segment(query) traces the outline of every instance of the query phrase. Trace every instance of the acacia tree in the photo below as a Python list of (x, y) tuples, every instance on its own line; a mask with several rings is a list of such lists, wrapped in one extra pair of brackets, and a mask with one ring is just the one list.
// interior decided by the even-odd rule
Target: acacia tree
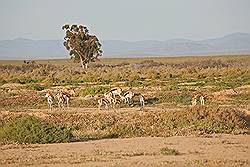
[(94, 61), (98, 59), (99, 56), (102, 56), (101, 44), (98, 39), (95, 35), (91, 35), (90, 36), (89, 31), (86, 26), (80, 25), (69, 25), (67, 24), (61, 27), (65, 32), (66, 30), (63, 44), (65, 47), (69, 52), (70, 57), (76, 61), (76, 62), (80, 62), (83, 69), (87, 68), (89, 63)]

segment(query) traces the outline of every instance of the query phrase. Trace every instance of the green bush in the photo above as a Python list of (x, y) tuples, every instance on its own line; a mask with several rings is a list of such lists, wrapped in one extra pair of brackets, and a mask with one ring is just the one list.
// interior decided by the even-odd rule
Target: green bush
[(176, 92), (167, 92), (163, 94), (159, 97), (161, 103), (168, 103), (177, 104), (190, 105), (191, 99), (192, 101), (192, 96), (185, 92), (180, 93)]
[(11, 83), (19, 83), (23, 84), (20, 80), (19, 78), (13, 78), (8, 81)]
[(94, 95), (99, 94), (103, 94), (109, 90), (110, 89), (109, 87), (99, 86), (95, 86), (93, 87), (89, 87), (80, 91), (78, 94), (79, 96)]
[(37, 84), (30, 84), (26, 86), (28, 87), (27, 88), (32, 90), (41, 91), (45, 89), (45, 87), (41, 85)]
[(166, 147), (165, 147), (161, 149), (161, 154), (166, 155), (179, 155), (180, 154), (177, 150), (168, 148)]
[[(145, 137), (147, 136), (164, 137), (176, 135), (206, 134), (219, 133), (227, 133), (242, 134), (246, 132), (246, 125), (244, 120), (238, 112), (233, 109), (214, 108), (196, 107), (198, 108), (187, 109), (182, 111), (164, 112), (166, 111), (156, 113), (152, 112), (144, 112), (143, 114), (137, 113), (121, 113), (117, 114), (105, 113), (90, 114), (86, 115), (80, 119), (78, 117), (74, 119), (80, 120), (77, 124), (82, 131), (81, 136), (87, 136), (91, 138), (90, 136), (93, 135), (93, 138), (97, 138), (96, 135), (97, 133), (100, 139), (105, 135), (102, 134), (115, 134), (115, 136), (123, 138), (126, 137)], [(72, 119), (72, 115), (68, 117)], [(80, 121), (84, 119), (84, 122)], [(91, 130), (93, 134), (90, 134)]]
[(43, 144), (46, 143), (65, 142), (70, 141), (71, 137), (72, 139), (72, 134), (70, 129), (63, 126), (52, 124), (39, 120), (36, 118), (30, 116), (26, 116), (6, 123), (1, 126), (0, 131), (0, 140), (5, 141), (23, 143), (39, 143)]
[(7, 84), (7, 81), (2, 79), (1, 77), (0, 82), (0, 86), (5, 84), (6, 82)]
[(30, 83), (30, 84), (38, 82), (38, 79), (34, 79), (30, 77), (22, 77), (24, 78), (20, 78), (20, 82), (23, 83)]
[(142, 85), (142, 82), (140, 82), (136, 80), (131, 80), (133, 81), (127, 81), (125, 84), (125, 86), (132, 87), (138, 87)]
[(242, 131), (239, 129), (242, 129), (243, 133), (245, 128), (246, 128), (246, 122), (242, 113), (235, 109), (227, 108), (224, 109), (215, 107), (206, 107), (199, 106), (192, 108), (189, 113), (186, 114), (188, 122), (191, 125), (190, 128), (195, 131), (199, 131), (205, 133), (205, 134), (220, 133), (232, 133), (238, 131)]

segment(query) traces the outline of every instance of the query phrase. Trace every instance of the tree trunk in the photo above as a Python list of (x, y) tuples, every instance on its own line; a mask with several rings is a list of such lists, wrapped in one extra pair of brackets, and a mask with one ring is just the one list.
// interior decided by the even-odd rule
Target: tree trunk
[(80, 55), (80, 62), (83, 69), (84, 71), (86, 69), (86, 65), (83, 61), (82, 57)]

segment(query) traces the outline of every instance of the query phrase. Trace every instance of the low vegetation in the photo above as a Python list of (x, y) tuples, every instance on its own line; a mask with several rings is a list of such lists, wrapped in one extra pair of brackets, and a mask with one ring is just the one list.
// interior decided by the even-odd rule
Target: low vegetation
[(166, 147), (165, 147), (161, 149), (161, 154), (164, 155), (179, 155), (180, 154), (177, 150)]
[(47, 143), (56, 142), (79, 141), (94, 140), (108, 138), (146, 137), (148, 136), (161, 137), (165, 137), (177, 135), (198, 135), (218, 133), (222, 133), (243, 134), (247, 132), (246, 122), (242, 113), (234, 109), (228, 109), (213, 107), (196, 107), (191, 109), (186, 108), (185, 110), (168, 112), (164, 111), (154, 111), (134, 112), (123, 112), (83, 113), (50, 113), (45, 116), (36, 118), (32, 117), (28, 117), (24, 115), (20, 117), (14, 118), (13, 113), (1, 120), (2, 124), (0, 130), (0, 139), (2, 140), (12, 141), (22, 143)]
[(231, 57), (218, 57), (210, 58), (212, 57), (200, 58), (181, 58), (177, 59), (172, 58), (158, 59), (157, 58), (149, 60), (145, 59), (137, 59), (133, 60), (127, 59), (120, 59), (120, 62), (116, 62), (116, 59), (104, 59), (103, 61), (92, 64), (91, 67), (83, 72), (81, 72), (81, 67), (66, 61), (64, 65), (60, 65), (61, 62), (52, 61), (48, 62), (44, 61), (37, 61), (37, 63), (27, 64), (19, 64), (15, 65), (5, 64), (0, 65), (1, 72), (0, 77), (1, 84), (9, 83), (32, 84), (36, 83), (44, 86), (45, 85), (49, 87), (59, 85), (75, 85), (92, 83), (108, 85), (123, 81), (126, 86), (134, 87), (143, 86), (166, 86), (170, 89), (181, 89), (181, 85), (177, 86), (176, 84), (187, 82), (196, 82), (195, 86), (200, 86), (215, 85), (217, 90), (227, 88), (233, 88), (249, 82), (249, 56)]
[(83, 96), (92, 95), (103, 94), (111, 89), (109, 88), (111, 87), (105, 86), (97, 86), (93, 87), (93, 86), (91, 87), (86, 87), (86, 88), (79, 91), (77, 95), (78, 96)]
[(39, 119), (29, 116), (25, 116), (20, 118), (13, 120), (9, 122), (4, 122), (0, 128), (0, 140), (3, 142), (8, 142), (27, 143), (39, 143), (43, 144), (46, 143), (65, 142), (69, 141), (72, 137), (71, 131), (67, 127), (54, 124), (39, 120)]
[[(30, 63), (0, 61), (0, 110), (12, 113), (6, 117), (0, 116), (0, 140), (4, 142), (33, 143), (45, 143), (92, 140), (107, 138), (119, 138), (149, 136), (159, 136), (164, 137), (176, 135), (197, 135), (219, 133), (226, 133), (241, 134), (247, 132), (247, 125), (243, 111), (250, 104), (249, 93), (250, 77), (249, 68), (250, 56), (220, 56), (216, 57), (201, 57), (124, 59), (103, 59), (90, 65), (88, 69), (82, 70), (81, 65), (77, 66), (68, 60), (48, 61), (38, 61)], [(122, 108), (135, 108), (131, 111), (110, 112), (114, 109), (103, 110), (99, 112), (73, 112), (61, 111), (57, 110), (57, 100), (53, 105), (52, 111), (44, 110), (48, 108), (44, 95), (48, 90), (55, 94), (59, 88), (69, 88), (75, 90), (75, 94), (70, 100), (70, 108), (97, 108), (97, 98), (117, 85), (126, 90), (130, 89), (145, 96), (146, 107), (138, 112), (136, 104), (115, 106)], [(191, 100), (196, 94), (205, 96), (205, 106), (199, 106), (199, 100), (197, 106), (191, 108)], [(31, 109), (44, 111), (45, 117), (35, 116), (27, 116)], [(18, 117), (14, 115), (22, 113)]]

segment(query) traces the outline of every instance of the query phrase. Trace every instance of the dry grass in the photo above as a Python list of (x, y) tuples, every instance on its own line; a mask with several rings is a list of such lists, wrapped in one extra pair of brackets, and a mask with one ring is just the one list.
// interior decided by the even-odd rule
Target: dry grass
[[(56, 124), (63, 124), (70, 127), (74, 136), (74, 140), (82, 140), (123, 137), (153, 136), (194, 135), (217, 133), (231, 133), (238, 134), (246, 132), (246, 125), (245, 118), (240, 109), (248, 110), (249, 98), (250, 72), (250, 56), (218, 56), (216, 57), (189, 57), (167, 58), (146, 58), (124, 59), (101, 59), (101, 61), (91, 64), (89, 69), (85, 71), (81, 71), (81, 67), (68, 60), (51, 60), (37, 61), (34, 63), (26, 64), (22, 61), (0, 61), (0, 94), (0, 109), (3, 110), (23, 112), (28, 109), (48, 109), (44, 95), (44, 92), (50, 90), (55, 94), (59, 89), (67, 87), (76, 91), (76, 95), (72, 97), (70, 103), (71, 107), (79, 107), (84, 108), (88, 107), (97, 108), (97, 97), (110, 90), (111, 87), (119, 86), (126, 90), (131, 88), (134, 92), (144, 94), (146, 101), (146, 109), (139, 112), (109, 112), (102, 112), (65, 113), (54, 111), (50, 115), (48, 120), (46, 115), (45, 120)], [(205, 95), (205, 107), (198, 106), (191, 108), (191, 99), (196, 95)], [(175, 112), (147, 110), (147, 107), (158, 108), (176, 108)], [(132, 105), (121, 105), (115, 107), (130, 108), (137, 106), (136, 102)], [(4, 125), (8, 119), (1, 118), (1, 125)], [(52, 107), (56, 108), (57, 100)]]
[[(120, 112), (80, 112), (76, 113), (65, 112), (39, 113), (32, 116), (37, 118), (43, 122), (47, 122), (48, 124), (61, 125), (70, 129), (73, 136), (70, 141), (81, 141), (102, 139), (109, 138), (120, 138), (143, 137), (149, 137), (147, 136), (155, 137), (182, 136), (212, 134), (217, 133), (242, 134), (247, 133), (247, 125), (245, 119), (245, 115), (235, 109), (215, 107), (197, 107), (193, 108), (187, 108), (180, 111), (154, 111), (153, 109), (146, 111), (137, 111), (131, 112), (126, 111)], [(2, 127), (8, 126), (8, 122), (17, 120), (26, 116), (30, 112), (9, 112), (7, 113), (2, 113), (1, 120)], [(25, 130), (24, 125), (19, 127), (20, 128)]]

